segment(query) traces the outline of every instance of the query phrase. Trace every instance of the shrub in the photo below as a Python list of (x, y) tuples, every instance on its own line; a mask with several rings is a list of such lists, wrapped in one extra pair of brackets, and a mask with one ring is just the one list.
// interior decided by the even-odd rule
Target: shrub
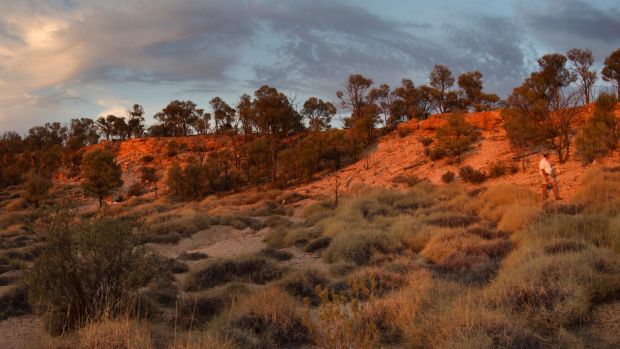
[(34, 204), (37, 209), (41, 202), (47, 198), (49, 189), (52, 187), (52, 183), (50, 179), (37, 173), (33, 170), (25, 175), (23, 181), (22, 185), (23, 189), (23, 196), (25, 200)]
[(455, 173), (450, 171), (446, 171), (441, 177), (442, 182), (446, 183), (450, 183), (454, 181), (455, 175)]
[(455, 157), (458, 163), (461, 161), (462, 154), (464, 154), (478, 138), (479, 132), (473, 125), (467, 122), (463, 113), (461, 112), (454, 112), (448, 115), (447, 124), (436, 129), (436, 133), (437, 143), (435, 148), (441, 150), (447, 155)]
[(400, 138), (403, 138), (411, 134), (411, 129), (407, 127), (398, 127), (397, 129), (397, 133)]
[(479, 184), (485, 181), (486, 177), (485, 173), (479, 170), (476, 170), (472, 167), (468, 165), (467, 166), (461, 167), (459, 170), (459, 175), (464, 182), (472, 183), (475, 184)]
[(445, 151), (442, 149), (437, 148), (433, 148), (429, 151), (428, 155), (429, 157), (432, 161), (436, 161), (441, 159), (445, 157), (446, 155)]
[(488, 177), (493, 178), (497, 178), (503, 176), (509, 172), (509, 170), (507, 166), (500, 162), (496, 162), (492, 164), (491, 165), (489, 169)]
[(103, 198), (108, 195), (113, 189), (123, 186), (123, 181), (121, 178), (122, 172), (120, 167), (116, 162), (113, 154), (104, 150), (94, 150), (84, 154), (80, 168), (81, 172), (80, 174), (82, 181), (81, 185), (86, 195), (94, 196), (98, 198), (100, 208), (103, 204)]
[(434, 139), (430, 137), (422, 137), (418, 140), (422, 145), (424, 147), (429, 147), (434, 141)]
[(147, 164), (151, 163), (155, 159), (153, 155), (148, 154), (143, 156), (142, 155), (141, 161), (144, 163), (142, 164)]
[(141, 196), (143, 193), (143, 188), (141, 184), (139, 183), (135, 183), (128, 187), (127, 196), (130, 197)]
[(166, 148), (166, 155), (169, 157), (173, 157), (177, 155), (179, 150), (179, 144), (175, 141), (171, 141), (167, 143)]
[(410, 187), (412, 187), (416, 185), (421, 182), (421, 181), (422, 180), (415, 176), (408, 176), (398, 175), (392, 179), (393, 184), (394, 183), (401, 184), (399, 183), (405, 184)]
[(257, 257), (245, 257), (234, 260), (215, 260), (207, 263), (205, 267), (190, 275), (186, 285), (186, 290), (193, 291), (208, 288), (232, 281), (241, 281), (262, 284), (280, 278), (282, 273), (281, 268), (271, 261)]
[(57, 212), (51, 216), (46, 226), (46, 240), (41, 254), (36, 260), (28, 277), (28, 283), (31, 302), (37, 310), (43, 313), (48, 329), (53, 333), (60, 333), (80, 327), (91, 321), (98, 319), (105, 314), (118, 314), (126, 311), (136, 297), (138, 288), (145, 284), (152, 271), (152, 263), (144, 255), (131, 231), (132, 227), (128, 222), (107, 218), (98, 218), (82, 225), (74, 225), (67, 213)]

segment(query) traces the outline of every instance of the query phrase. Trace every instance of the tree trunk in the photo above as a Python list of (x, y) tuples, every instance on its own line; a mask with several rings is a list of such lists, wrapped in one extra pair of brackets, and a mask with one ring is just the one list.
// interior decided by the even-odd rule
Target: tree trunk
[(102, 208), (103, 202), (103, 196), (99, 196), (99, 208)]

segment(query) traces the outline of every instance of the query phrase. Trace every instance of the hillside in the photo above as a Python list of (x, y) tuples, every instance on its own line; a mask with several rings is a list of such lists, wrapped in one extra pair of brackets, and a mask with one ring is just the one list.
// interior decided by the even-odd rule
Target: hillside
[[(386, 188), (406, 186), (398, 183), (398, 176), (414, 177), (427, 180), (435, 184), (441, 184), (441, 177), (447, 170), (457, 173), (460, 166), (469, 165), (477, 169), (487, 170), (494, 163), (515, 164), (520, 168), (518, 173), (487, 180), (487, 184), (513, 183), (538, 190), (540, 179), (538, 168), (539, 154), (533, 154), (517, 159), (506, 137), (506, 133), (502, 126), (499, 111), (468, 113), (466, 119), (482, 130), (481, 140), (475, 144), (474, 149), (466, 154), (461, 164), (451, 164), (449, 159), (431, 161), (424, 153), (424, 147), (418, 140), (423, 137), (434, 137), (434, 131), (445, 116), (435, 115), (426, 120), (420, 121), (413, 120), (399, 125), (399, 128), (410, 129), (410, 133), (403, 137), (394, 132), (380, 139), (374, 147), (368, 151), (365, 157), (356, 163), (326, 176), (315, 182), (296, 188), (297, 192), (309, 194), (333, 194), (335, 178), (337, 176), (344, 192), (359, 184)], [(590, 166), (585, 166), (572, 156), (565, 164), (554, 163), (559, 172), (558, 179), (562, 196), (569, 199), (578, 191), (583, 175)], [(600, 165), (617, 165), (620, 160), (620, 154), (616, 152), (598, 161)], [(591, 114), (591, 108), (582, 113), (580, 123)], [(620, 117), (620, 110), (616, 110), (616, 115)]]
[[(345, 193), (358, 184), (386, 188), (404, 188), (407, 177), (430, 181), (435, 184), (442, 184), (441, 177), (447, 170), (458, 174), (459, 167), (466, 165), (487, 171), (493, 163), (513, 164), (519, 168), (519, 173), (488, 179), (487, 184), (512, 183), (538, 190), (540, 180), (537, 167), (540, 154), (532, 154), (516, 159), (508, 141), (498, 111), (488, 112), (473, 112), (466, 115), (467, 120), (482, 130), (481, 138), (465, 156), (460, 164), (453, 163), (448, 159), (432, 161), (424, 153), (424, 148), (419, 139), (426, 137), (434, 137), (435, 129), (442, 124), (445, 115), (434, 115), (423, 121), (412, 120), (399, 125), (399, 129), (405, 129), (403, 138), (398, 130), (381, 137), (363, 153), (361, 159), (334, 172), (317, 175), (308, 183), (290, 189), (296, 192), (315, 197), (323, 197), (333, 195), (336, 176), (338, 177), (340, 190)], [(233, 143), (230, 137), (216, 135), (198, 136), (155, 138), (151, 137), (110, 142), (102, 142), (87, 149), (94, 148), (109, 147), (115, 151), (117, 160), (121, 167), (126, 188), (136, 181), (144, 156), (152, 155), (154, 160), (148, 164), (157, 168), (161, 176), (159, 187), (163, 189), (167, 167), (174, 161), (183, 163), (199, 155), (193, 150), (203, 146), (206, 158), (223, 149), (232, 149)], [(584, 172), (591, 166), (585, 166), (572, 155), (565, 164), (559, 164), (551, 158), (559, 172), (558, 179), (562, 197), (569, 199), (578, 191)], [(183, 144), (186, 151), (179, 151), (179, 155), (172, 157), (166, 155), (166, 145), (171, 142)], [(600, 165), (616, 165), (620, 159), (619, 152), (615, 152), (604, 158), (597, 161)], [(576, 123), (581, 124), (592, 114), (592, 106), (586, 108)], [(620, 116), (620, 109), (616, 109), (616, 115)]]

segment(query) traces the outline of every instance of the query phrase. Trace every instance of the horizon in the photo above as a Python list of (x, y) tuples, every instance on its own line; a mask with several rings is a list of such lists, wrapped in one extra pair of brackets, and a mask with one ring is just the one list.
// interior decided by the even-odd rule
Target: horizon
[[(143, 104), (148, 126), (153, 123), (153, 115), (174, 99), (191, 100), (207, 110), (210, 98), (220, 96), (233, 106), (242, 93), (252, 94), (261, 85), (269, 85), (301, 101), (313, 95), (336, 103), (336, 94), (349, 74), (359, 73), (374, 80), (375, 84), (399, 85), (402, 78), (411, 78), (417, 86), (428, 82), (428, 75), (435, 64), (447, 65), (455, 76), (467, 71), (479, 70), (484, 76), (485, 90), (504, 99), (536, 66), (536, 59), (546, 53), (564, 53), (572, 47), (592, 49), (595, 59), (594, 68), (599, 71), (606, 56), (620, 46), (620, 8), (612, 1), (512, 1), (500, 3), (480, 0), (463, 4), (455, 0), (426, 4), (395, 1), (379, 8), (370, 1), (336, 1), (278, 3), (267, 1), (184, 1), (179, 3), (131, 1), (109, 1), (102, 6), (93, 1), (55, 1), (48, 4), (0, 2), (4, 11), (0, 16), (0, 85), (4, 93), (0, 100), (0, 132), (15, 131), (23, 135), (31, 127), (49, 122), (67, 122), (72, 118), (108, 115), (126, 116), (126, 112), (134, 103)], [(600, 90), (611, 86), (599, 79), (596, 86)]]

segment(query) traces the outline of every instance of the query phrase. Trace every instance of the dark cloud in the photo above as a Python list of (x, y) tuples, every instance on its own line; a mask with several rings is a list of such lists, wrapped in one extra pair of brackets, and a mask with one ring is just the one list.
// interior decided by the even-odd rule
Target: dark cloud
[(529, 73), (528, 53), (531, 49), (528, 45), (523, 31), (513, 19), (505, 17), (480, 16), (472, 18), (472, 22), (465, 26), (448, 26), (447, 31), (451, 33), (451, 40), (454, 44), (453, 52), (459, 53), (454, 63), (457, 71), (465, 71), (478, 70), (483, 73), (488, 88), (492, 91), (504, 96), (510, 92), (513, 87)]
[(543, 11), (524, 11), (527, 24), (536, 30), (559, 33), (566, 36), (589, 39), (609, 43), (618, 43), (620, 30), (620, 11), (616, 8), (599, 8), (587, 2), (576, 0), (571, 0), (563, 1), (554, 0), (550, 1), (546, 1), (546, 5)]
[(605, 6), (599, 2), (587, 2), (579, 0), (546, 0), (534, 3), (530, 2), (521, 3), (517, 6), (518, 16), (523, 22), (524, 29), (530, 32), (532, 39), (545, 46), (547, 51), (564, 52), (573, 47), (582, 48), (588, 48), (592, 50), (599, 64), (611, 51), (620, 45), (620, 11), (617, 7)]
[[(413, 78), (417, 85), (427, 83), (428, 75), (434, 64), (446, 64), (457, 75), (465, 71), (479, 70), (484, 74), (487, 90), (505, 97), (535, 66), (536, 55), (551, 51), (563, 52), (572, 47), (591, 48), (599, 61), (620, 44), (620, 9), (579, 0), (516, 0), (511, 4), (490, 4), (469, 13), (466, 6), (480, 7), (483, 1), (468, 3), (452, 2), (449, 10), (435, 10), (438, 5), (402, 5), (397, 7), (412, 9), (410, 16), (376, 10), (374, 2), (316, 0), (312, 1), (239, 0), (219, 1), (110, 0), (103, 2), (92, 0), (0, 1), (0, 84), (6, 97), (0, 100), (0, 119), (9, 113), (3, 107), (20, 105), (20, 101), (28, 95), (32, 108), (47, 108), (53, 104), (95, 104), (99, 93), (118, 97), (130, 90), (127, 86), (143, 86), (146, 92), (136, 95), (141, 98), (153, 91), (152, 99), (164, 99), (183, 94), (226, 94), (232, 99), (244, 92), (250, 92), (263, 84), (273, 85), (287, 93), (333, 98), (348, 74), (361, 73), (374, 79), (376, 83), (398, 84), (403, 77)], [(56, 85), (71, 87), (80, 92), (80, 101), (72, 100), (74, 95), (45, 89)], [(54, 28), (50, 33), (36, 33), (40, 28)], [(430, 16), (424, 14), (424, 8), (433, 8)]]

